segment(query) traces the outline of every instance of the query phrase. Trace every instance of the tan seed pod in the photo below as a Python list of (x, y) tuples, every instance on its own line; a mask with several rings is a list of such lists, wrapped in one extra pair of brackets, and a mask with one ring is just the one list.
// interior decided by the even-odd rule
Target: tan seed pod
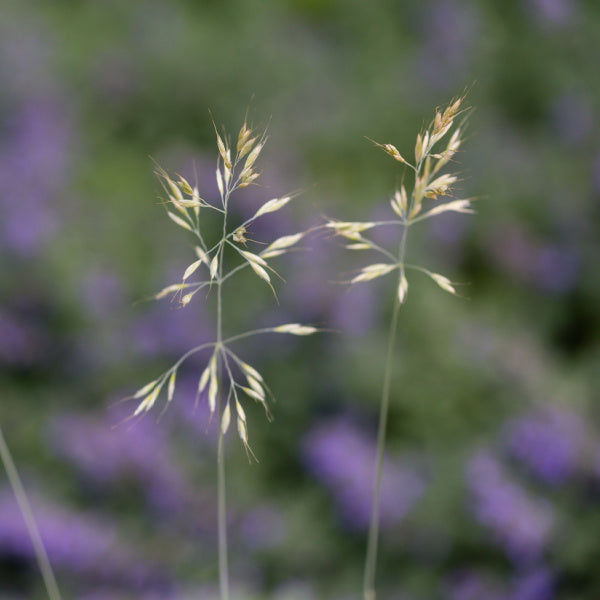
[(387, 274), (398, 267), (396, 266), (398, 265), (381, 263), (376, 263), (363, 268), (359, 274), (352, 279), (350, 283), (356, 283), (360, 282), (367, 281), (380, 277)]
[(279, 210), (285, 206), (292, 198), (288, 196), (281, 198), (276, 198), (268, 201), (260, 207), (252, 218), (253, 219), (265, 214)]
[(173, 370), (173, 372), (169, 378), (168, 384), (167, 399), (168, 402), (171, 402), (173, 398), (175, 389), (176, 377), (177, 372)]
[(403, 303), (406, 297), (407, 292), (408, 288), (408, 282), (404, 274), (402, 274), (400, 282), (398, 288), (398, 299), (401, 305)]
[(291, 323), (278, 326), (272, 329), (274, 332), (283, 333), (288, 333), (294, 335), (309, 335), (314, 333), (319, 330), (315, 327), (303, 325), (296, 323)]
[(221, 418), (221, 422), (220, 427), (222, 435), (225, 435), (229, 427), (230, 423), (231, 414), (230, 407), (229, 403), (227, 403), (223, 411)]
[(189, 231), (193, 231), (192, 227), (185, 221), (181, 218), (173, 213), (169, 211), (167, 211), (169, 218), (179, 226)]
[(184, 281), (190, 277), (199, 267), (204, 261), (203, 259), (199, 259), (188, 266), (185, 271), (182, 278)]

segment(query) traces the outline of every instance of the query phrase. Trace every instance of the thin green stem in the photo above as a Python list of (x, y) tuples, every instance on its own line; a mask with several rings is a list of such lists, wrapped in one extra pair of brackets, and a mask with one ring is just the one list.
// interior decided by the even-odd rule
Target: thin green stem
[(40, 568), (46, 591), (50, 600), (61, 600), (59, 589), (37, 526), (26, 494), (9, 449), (6, 443), (1, 428), (0, 430), (0, 455), (3, 463), (12, 489), (18, 504), (27, 528), (34, 550), (38, 564)]
[[(225, 460), (224, 449), (224, 436), (220, 424), (220, 417), (222, 409), (222, 394), (221, 377), (222, 365), (219, 360), (219, 389), (220, 387), (218, 412), (219, 418), (219, 433), (217, 459), (217, 495), (218, 513), (217, 517), (218, 525), (218, 556), (220, 600), (229, 600), (228, 550), (227, 545), (227, 519), (226, 496)], [(217, 346), (221, 348), (223, 339), (222, 330), (222, 294), (224, 251), (223, 240), (219, 251), (219, 272), (217, 284)], [(228, 202), (230, 191), (227, 184), (223, 202), (224, 207), (222, 240), (226, 239), (227, 215)]]
[(220, 600), (229, 600), (228, 556), (227, 541), (227, 525), (225, 473), (224, 440), (224, 436), (221, 430), (219, 434), (217, 459), (218, 465), (217, 497), (218, 505), (218, 549), (219, 571), (219, 578)]
[[(395, 298), (388, 336), (388, 346), (382, 391), (380, 406), (377, 440), (376, 459), (376, 476), (373, 490), (371, 512), (364, 572), (363, 589), (364, 600), (375, 600), (375, 575), (376, 571), (380, 518), (381, 488), (386, 439), (386, 435), (389, 407), (392, 368), (400, 304), (399, 300)], [(404, 262), (408, 227), (406, 225), (402, 232), (398, 255), (398, 263), (401, 265), (399, 283), (404, 276)]]

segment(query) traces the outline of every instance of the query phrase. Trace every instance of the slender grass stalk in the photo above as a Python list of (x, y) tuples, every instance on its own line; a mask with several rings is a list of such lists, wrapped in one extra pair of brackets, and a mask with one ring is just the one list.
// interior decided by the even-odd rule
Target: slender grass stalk
[(43, 579), (47, 594), (50, 600), (61, 600), (60, 592), (46, 551), (33, 515), (31, 507), (11, 454), (0, 427), (0, 455), (7, 474), (8, 479), (16, 499), (26, 525), (29, 535)]
[[(235, 143), (216, 132), (218, 155), (216, 173), (219, 201), (207, 200), (201, 197), (197, 187), (193, 187), (182, 177), (173, 178), (158, 166), (157, 171), (167, 195), (165, 202), (168, 216), (174, 223), (194, 236), (196, 258), (184, 271), (181, 282), (167, 286), (153, 297), (158, 300), (170, 295), (179, 300), (182, 307), (187, 306), (199, 290), (216, 286), (216, 341), (198, 345), (187, 352), (160, 376), (137, 391), (132, 398), (140, 400), (133, 416), (146, 413), (154, 406), (163, 389), (167, 389), (167, 406), (174, 398), (176, 379), (179, 368), (188, 357), (201, 351), (211, 349), (211, 358), (199, 377), (196, 398), (206, 395), (211, 415), (217, 417), (219, 432), (217, 452), (217, 512), (219, 600), (229, 600), (225, 437), (231, 422), (235, 418), (238, 434), (249, 458), (255, 457), (249, 445), (247, 419), (242, 400), (251, 399), (263, 407), (268, 419), (270, 415), (267, 399), (268, 388), (259, 372), (236, 355), (229, 346), (235, 341), (262, 333), (285, 333), (300, 336), (315, 333), (317, 328), (296, 323), (289, 323), (268, 328), (255, 329), (225, 338), (223, 334), (223, 283), (229, 286), (232, 276), (248, 268), (275, 293), (269, 272), (277, 273), (266, 260), (285, 254), (303, 238), (307, 232), (300, 232), (278, 238), (255, 252), (248, 249), (247, 244), (252, 241), (245, 236), (256, 219), (285, 207), (294, 197), (290, 196), (268, 200), (248, 219), (230, 228), (230, 199), (233, 192), (253, 184), (261, 174), (253, 167), (266, 141), (266, 134), (257, 134), (244, 122)], [(222, 218), (221, 238), (212, 246), (207, 245), (203, 232), (205, 213), (217, 212)], [(226, 271), (225, 251), (238, 259), (238, 264)], [(192, 277), (201, 272), (205, 274), (203, 279), (192, 281)]]
[(229, 581), (228, 564), (227, 531), (226, 492), (224, 445), (224, 435), (220, 432), (218, 442), (217, 460), (218, 466), (218, 479), (217, 483), (218, 491), (218, 550), (219, 580), (220, 600), (229, 600)]
[[(363, 586), (364, 600), (375, 600), (375, 580), (377, 557), (380, 519), (381, 489), (386, 440), (387, 424), (388, 419), (392, 368), (400, 307), (400, 302), (394, 301), (388, 336), (388, 346), (380, 406), (377, 437), (375, 479), (373, 492), (364, 574)], [(408, 227), (406, 225), (402, 231), (398, 259), (399, 264), (404, 265), (404, 259)], [(404, 271), (402, 266), (398, 283), (399, 287)]]
[[(329, 220), (325, 226), (350, 242), (345, 247), (349, 249), (373, 251), (384, 257), (388, 262), (370, 264), (362, 269), (350, 282), (354, 284), (385, 276), (394, 271), (400, 272), (388, 336), (388, 345), (379, 412), (374, 482), (363, 582), (363, 600), (376, 600), (375, 586), (380, 520), (381, 491), (390, 400), (393, 359), (400, 307), (405, 301), (408, 289), (406, 269), (413, 269), (428, 275), (439, 287), (453, 294), (457, 293), (449, 278), (424, 268), (406, 264), (405, 259), (408, 229), (411, 225), (447, 211), (471, 213), (470, 199), (451, 199), (453, 188), (458, 179), (456, 175), (439, 173), (452, 159), (462, 143), (460, 127), (456, 128), (444, 149), (439, 149), (438, 144), (453, 127), (455, 117), (459, 114), (464, 96), (453, 101), (444, 111), (436, 110), (435, 118), (429, 126), (417, 136), (414, 154), (414, 165), (405, 159), (393, 144), (374, 143), (402, 165), (410, 168), (414, 174), (414, 184), (409, 196), (403, 184), (390, 199), (391, 208), (399, 219), (374, 222), (350, 222)], [(367, 237), (364, 232), (383, 225), (398, 225), (401, 229), (397, 255), (392, 253)], [(431, 200), (439, 203), (424, 211), (424, 203)]]

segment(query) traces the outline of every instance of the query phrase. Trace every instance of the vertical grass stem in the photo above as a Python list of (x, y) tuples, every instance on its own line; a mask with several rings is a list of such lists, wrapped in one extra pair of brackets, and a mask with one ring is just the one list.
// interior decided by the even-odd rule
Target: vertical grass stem
[(3, 463), (12, 489), (18, 504), (27, 528), (41, 573), (48, 596), (50, 600), (61, 600), (61, 596), (57, 584), (51, 565), (33, 515), (33, 513), (26, 494), (10, 452), (5, 440), (1, 428), (0, 431), (0, 455)]

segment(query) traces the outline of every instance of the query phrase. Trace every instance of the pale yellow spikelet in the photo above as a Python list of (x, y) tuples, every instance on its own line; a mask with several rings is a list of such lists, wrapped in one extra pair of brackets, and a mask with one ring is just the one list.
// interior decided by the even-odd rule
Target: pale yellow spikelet
[(382, 149), (389, 155), (399, 162), (403, 163), (408, 164), (407, 162), (395, 146), (391, 143), (381, 144), (372, 140), (371, 141), (377, 146)]
[(185, 288), (185, 284), (173, 284), (164, 288), (159, 292), (152, 297), (157, 300), (161, 299), (172, 293), (178, 292)]
[(359, 274), (352, 279), (350, 283), (355, 283), (367, 281), (380, 277), (387, 274), (398, 267), (394, 264), (378, 263), (377, 264), (373, 264), (363, 268)]
[(248, 263), (253, 270), (260, 278), (264, 280), (268, 283), (270, 284), (271, 282), (270, 277), (266, 270), (260, 265), (255, 262), (251, 261), (248, 261)]
[(167, 213), (170, 219), (179, 226), (189, 231), (193, 231), (192, 227), (184, 220), (180, 217), (169, 211), (167, 211)]
[(421, 134), (420, 132), (417, 136), (415, 147), (415, 160), (418, 166), (423, 158), (423, 139)]
[(218, 188), (221, 198), (223, 198), (224, 192), (223, 179), (220, 168), (216, 168), (216, 179)]
[(240, 182), (237, 187), (243, 188), (251, 185), (254, 181), (260, 177), (260, 173), (252, 170), (253, 169), (244, 169), (240, 177)]
[(364, 242), (360, 243), (346, 244), (345, 248), (352, 250), (364, 250), (371, 249), (372, 245), (367, 242)]
[(143, 411), (149, 411), (154, 404), (161, 390), (161, 386), (157, 386), (138, 406), (134, 413), (135, 417)]
[(221, 434), (225, 435), (228, 429), (230, 424), (231, 412), (229, 403), (227, 403), (222, 413), (220, 426)]
[(260, 256), (251, 252), (238, 249), (238, 251), (246, 260), (252, 264), (257, 265), (264, 267), (268, 266), (267, 262)]
[(208, 395), (208, 399), (209, 407), (211, 415), (215, 412), (216, 408), (216, 401), (218, 390), (218, 378), (216, 370), (211, 369), (210, 373)]
[(210, 272), (211, 281), (215, 279), (217, 276), (219, 264), (219, 254), (218, 251), (211, 261), (209, 270)]
[(204, 370), (199, 380), (197, 391), (198, 396), (199, 395), (203, 392), (206, 387), (207, 383), (208, 383), (211, 371), (210, 366), (207, 366)]
[(473, 213), (476, 212), (471, 207), (471, 200), (467, 199), (460, 199), (441, 204), (424, 213), (421, 218), (423, 219), (440, 214), (444, 212)]
[(189, 265), (186, 269), (184, 273), (182, 278), (183, 280), (184, 281), (190, 277), (200, 266), (204, 261), (203, 259), (199, 259)]
[(191, 293), (185, 295), (181, 298), (180, 303), (183, 306), (187, 306), (191, 301), (193, 297), (193, 294)]
[(240, 130), (238, 135), (236, 151), (237, 151), (239, 157), (244, 156), (240, 153), (248, 141), (253, 131), (247, 127), (246, 121), (245, 120)]
[(248, 376), (247, 379), (248, 384), (250, 388), (256, 392), (260, 397), (263, 401), (265, 398), (265, 392), (262, 386), (261, 385), (255, 378)]
[(396, 190), (395, 194), (391, 199), (391, 204), (392, 208), (397, 215), (403, 219), (405, 218), (407, 210), (408, 203), (407, 192), (403, 184), (400, 189), (401, 190)]
[(263, 377), (261, 375), (258, 371), (248, 364), (240, 360), (239, 365), (242, 370), (243, 370), (245, 375), (251, 377), (260, 382), (263, 381)]
[(406, 277), (403, 272), (398, 286), (398, 290), (397, 295), (401, 305), (405, 300), (408, 288), (408, 282)]
[(179, 175), (178, 174), (179, 180), (177, 183), (178, 187), (180, 188), (183, 193), (192, 196), (193, 194), (193, 189), (189, 183), (183, 176)]
[(355, 241), (362, 241), (361, 232), (365, 231), (375, 226), (375, 222), (346, 222), (330, 220), (324, 225), (328, 228), (332, 229), (339, 235)]
[(304, 237), (305, 232), (283, 236), (277, 239), (268, 246), (260, 255), (266, 258), (277, 256), (281, 254), (286, 250), (300, 241)]
[(248, 436), (246, 422), (242, 419), (241, 419), (238, 414), (237, 423), (238, 434), (244, 445), (247, 450), (249, 450), (248, 440)]
[(227, 147), (218, 133), (216, 133), (218, 150), (222, 160), (226, 168), (231, 169), (232, 166), (230, 149)]
[(279, 210), (285, 206), (291, 199), (290, 195), (282, 198), (275, 198), (268, 201), (259, 208), (252, 218), (253, 219), (265, 214)]
[(138, 390), (133, 396), (134, 399), (138, 399), (148, 394), (157, 384), (159, 380), (157, 379), (147, 384)]
[(264, 146), (264, 141), (255, 146), (248, 156), (244, 165), (243, 171), (250, 170), (254, 164), (261, 152)]
[(167, 402), (171, 402), (173, 398), (175, 389), (176, 377), (177, 371), (173, 371), (170, 377), (169, 378), (167, 392)]
[(208, 257), (206, 253), (203, 249), (198, 246), (194, 246), (194, 250), (198, 258), (198, 259), (207, 264), (208, 264)]
[(242, 406), (239, 401), (236, 400), (236, 412), (238, 416), (238, 418), (242, 420), (245, 424), (247, 421), (245, 413), (245, 412)]
[(279, 333), (288, 333), (294, 335), (298, 335), (300, 336), (313, 334), (319, 330), (315, 327), (303, 325), (296, 323), (289, 323), (291, 324), (286, 324), (275, 327), (272, 331)]
[(441, 288), (450, 293), (456, 295), (456, 291), (450, 280), (444, 276), (440, 274), (434, 273), (429, 273), (430, 276)]

